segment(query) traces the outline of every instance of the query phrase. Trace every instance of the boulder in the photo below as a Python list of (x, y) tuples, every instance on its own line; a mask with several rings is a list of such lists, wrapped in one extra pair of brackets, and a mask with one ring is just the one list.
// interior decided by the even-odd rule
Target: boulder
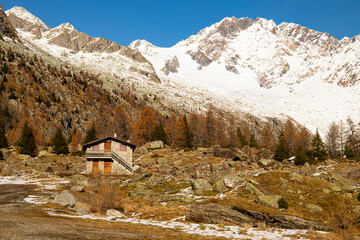
[(258, 199), (257, 197), (256, 202), (262, 204), (262, 205), (277, 209), (278, 207), (279, 209), (278, 203), (282, 196), (278, 195), (258, 195)]
[(247, 183), (245, 186), (246, 190), (247, 190), (253, 194), (256, 195), (260, 196), (258, 195), (264, 195), (263, 193), (252, 184), (251, 183)]
[(293, 216), (280, 214), (276, 214), (272, 216), (272, 217), (275, 223), (274, 225), (281, 228), (292, 229), (313, 229), (319, 231), (331, 231), (331, 228), (320, 222), (317, 222), (303, 219)]
[(74, 210), (78, 213), (82, 215), (89, 214), (91, 207), (88, 205), (84, 203), (80, 202), (76, 202), (73, 208), (74, 208)]
[(228, 175), (224, 176), (223, 181), (226, 187), (232, 188), (236, 186), (236, 184), (240, 182), (241, 180), (241, 178), (236, 174), (230, 174), (232, 175)]
[(330, 176), (330, 181), (334, 183), (340, 187), (341, 187), (342, 190), (349, 191), (354, 191), (356, 188), (357, 183), (354, 181), (343, 177), (339, 174), (332, 174), (331, 178)]
[(106, 215), (109, 216), (118, 217), (122, 218), (126, 217), (123, 213), (115, 209), (109, 209), (106, 211)]
[(186, 220), (191, 221), (203, 223), (214, 224), (222, 224), (241, 225), (245, 223), (252, 223), (254, 220), (238, 211), (234, 210), (231, 206), (214, 203), (198, 203), (193, 205), (186, 209)]
[(70, 191), (75, 192), (83, 192), (84, 190), (84, 186), (78, 185), (76, 186), (71, 187)]
[(212, 190), (216, 192), (222, 193), (228, 190), (228, 189), (224, 183), (224, 181), (220, 180), (216, 182), (215, 182), (214, 186)]
[(153, 150), (154, 149), (160, 149), (164, 148), (164, 143), (160, 140), (156, 141), (150, 142), (150, 146), (148, 148)]
[(186, 220), (202, 223), (215, 224), (220, 224), (239, 225), (241, 226), (245, 224), (248, 226), (249, 224), (255, 226), (260, 223), (273, 227), (277, 227), (289, 229), (312, 229), (320, 231), (332, 231), (329, 227), (320, 222), (316, 222), (303, 219), (289, 215), (277, 214), (271, 217), (264, 213), (258, 212), (253, 210), (249, 210), (231, 206), (214, 203), (197, 203), (192, 205), (186, 209)]
[(138, 182), (142, 181), (147, 178), (151, 177), (153, 174), (150, 172), (146, 172), (142, 174), (135, 177), (128, 182)]
[(148, 148), (145, 146), (141, 146), (136, 148), (135, 147), (134, 153), (144, 154), (148, 153)]
[(289, 174), (290, 180), (295, 181), (303, 182), (304, 178), (303, 180), (303, 176), (302, 176), (296, 172), (293, 172)]
[(313, 211), (317, 211), (322, 212), (323, 210), (320, 206), (313, 204), (306, 204), (305, 207)]
[(76, 203), (77, 199), (67, 190), (66, 190), (60, 193), (55, 194), (54, 199), (50, 202), (54, 203), (62, 205), (60, 206), (65, 206), (74, 207), (74, 206)]
[(213, 187), (212, 186), (209, 182), (204, 179), (197, 179), (199, 180), (192, 181), (191, 184), (193, 190), (212, 190)]

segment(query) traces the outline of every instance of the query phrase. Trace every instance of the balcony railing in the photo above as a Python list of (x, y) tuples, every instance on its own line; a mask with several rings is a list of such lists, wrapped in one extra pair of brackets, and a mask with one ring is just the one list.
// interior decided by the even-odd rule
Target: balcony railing
[(116, 161), (121, 165), (127, 170), (131, 173), (133, 173), (133, 169), (131, 164), (126, 161), (122, 158), (115, 152), (111, 150), (87, 150), (86, 153), (86, 158), (90, 158), (111, 159)]

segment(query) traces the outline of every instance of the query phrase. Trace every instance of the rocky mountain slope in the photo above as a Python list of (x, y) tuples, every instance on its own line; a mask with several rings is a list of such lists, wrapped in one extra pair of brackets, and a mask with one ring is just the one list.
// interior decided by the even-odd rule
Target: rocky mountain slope
[(215, 94), (228, 101), (237, 103), (234, 109), (239, 108), (260, 116), (271, 116), (288, 115), (314, 131), (317, 127), (324, 130), (331, 121), (337, 121), (346, 119), (348, 115), (359, 121), (360, 115), (356, 106), (360, 98), (359, 91), (360, 69), (360, 36), (339, 40), (327, 33), (321, 33), (293, 23), (283, 23), (276, 25), (273, 21), (260, 18), (254, 20), (247, 18), (238, 19), (234, 17), (225, 19), (209, 27), (169, 48), (163, 48), (157, 47), (144, 40), (138, 40), (131, 43), (130, 47), (139, 51), (153, 64), (159, 76), (163, 78), (208, 90), (210, 94)]
[(6, 12), (10, 21), (15, 27), (20, 37), (28, 46), (32, 50), (39, 53), (44, 52), (65, 62), (68, 64), (90, 72), (99, 76), (104, 81), (104, 87), (112, 91), (118, 89), (127, 91), (127, 89), (135, 92), (160, 112), (173, 111), (184, 113), (194, 112), (205, 112), (210, 106), (228, 112), (234, 112), (238, 120), (245, 118), (254, 123), (256, 118), (245, 112), (241, 108), (237, 107), (238, 103), (231, 100), (220, 98), (199, 87), (193, 86), (164, 77), (160, 80), (158, 73), (150, 62), (138, 51), (101, 38), (93, 38), (84, 33), (78, 32), (71, 24), (66, 23), (54, 28), (48, 27), (45, 23), (22, 7), (14, 7)]
[(356, 122), (360, 121), (360, 113), (357, 109), (357, 104), (360, 99), (359, 76), (360, 37), (339, 40), (326, 33), (317, 32), (293, 23), (283, 23), (276, 25), (273, 21), (259, 18), (255, 20), (247, 18), (227, 18), (205, 29), (170, 48), (159, 48), (144, 40), (135, 40), (128, 48), (102, 38), (94, 38), (77, 31), (71, 24), (67, 23), (54, 28), (49, 27), (22, 7), (15, 7), (5, 12), (16, 29), (21, 39), (35, 51), (43, 51), (69, 64), (99, 75), (108, 90), (130, 88), (143, 96), (155, 97), (154, 105), (169, 109), (175, 109), (181, 112), (204, 112), (210, 105), (234, 115), (239, 119), (252, 115), (266, 120), (273, 117), (285, 119), (291, 117), (314, 132), (317, 127), (324, 133), (330, 122), (344, 120), (350, 115)]

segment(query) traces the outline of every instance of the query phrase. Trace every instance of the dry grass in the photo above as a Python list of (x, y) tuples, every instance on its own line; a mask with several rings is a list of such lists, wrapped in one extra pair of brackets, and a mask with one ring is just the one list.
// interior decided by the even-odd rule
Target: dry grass
[(342, 236), (342, 239), (347, 240), (353, 240), (355, 239), (355, 235), (359, 235), (360, 233), (360, 222), (359, 216), (352, 212), (345, 200), (344, 198), (343, 201), (342, 201), (337, 204), (335, 209), (331, 212), (330, 213), (330, 224), (334, 230), (334, 232)]

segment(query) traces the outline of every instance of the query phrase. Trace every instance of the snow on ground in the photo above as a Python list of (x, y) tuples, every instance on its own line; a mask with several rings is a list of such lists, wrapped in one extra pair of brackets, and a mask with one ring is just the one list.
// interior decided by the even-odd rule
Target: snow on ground
[[(179, 222), (180, 219), (175, 219), (168, 221), (159, 221), (142, 219), (132, 218), (97, 217), (92, 214), (86, 215), (75, 215), (63, 214), (57, 213), (49, 209), (48, 214), (52, 216), (56, 216), (65, 217), (87, 219), (129, 223), (156, 226), (171, 229), (175, 229), (190, 234), (204, 236), (219, 237), (223, 237), (231, 239), (245, 239), (260, 240), (265, 239), (288, 240), (296, 238), (297, 239), (306, 239), (307, 230), (294, 230), (271, 228), (265, 230), (256, 228), (244, 228), (236, 226), (227, 226), (211, 224), (205, 224), (189, 223)], [(183, 217), (182, 220), (186, 218)]]

